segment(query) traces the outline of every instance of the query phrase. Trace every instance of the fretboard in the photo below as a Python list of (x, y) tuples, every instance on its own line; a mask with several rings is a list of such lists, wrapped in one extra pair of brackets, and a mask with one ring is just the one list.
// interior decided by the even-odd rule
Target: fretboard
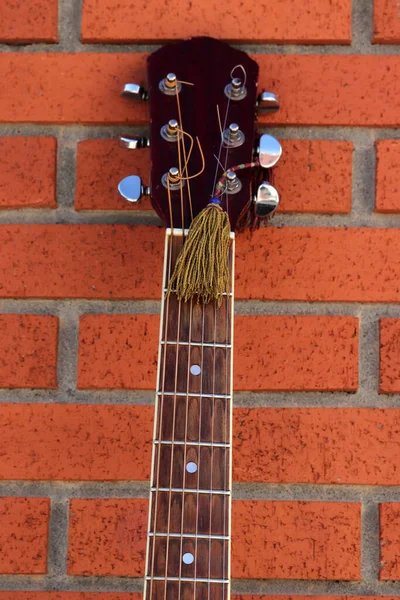
[[(145, 600), (229, 600), (230, 560), (231, 454), (231, 377), (232, 361), (233, 287), (226, 292), (220, 308), (214, 302), (206, 305), (198, 304), (195, 300), (184, 303), (178, 301), (175, 294), (166, 295), (167, 285), (183, 241), (182, 232), (167, 230), (164, 268), (164, 289), (162, 307), (152, 471), (148, 538), (146, 563)], [(233, 281), (234, 242), (232, 237), (229, 259)]]

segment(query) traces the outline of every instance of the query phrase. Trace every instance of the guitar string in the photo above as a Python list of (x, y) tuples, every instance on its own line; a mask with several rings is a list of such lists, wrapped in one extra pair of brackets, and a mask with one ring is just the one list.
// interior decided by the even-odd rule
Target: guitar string
[[(157, 439), (162, 439), (162, 434), (164, 407), (165, 378), (166, 368), (166, 343), (163, 349), (162, 370), (161, 399), (156, 393), (156, 407), (157, 409), (155, 417), (158, 431)], [(156, 533), (157, 523), (158, 493), (161, 456), (162, 447), (159, 443), (157, 450), (156, 482), (151, 481), (151, 485), (155, 484), (155, 492), (152, 493), (151, 498), (150, 510), (152, 510), (154, 503), (153, 533)], [(172, 203), (170, 187), (168, 180), (167, 189), (168, 205), (171, 228), (171, 241), (166, 246), (166, 251), (168, 254), (166, 261), (167, 279), (171, 277), (172, 255), (173, 219)], [(160, 338), (166, 340), (168, 336), (169, 295), (165, 299), (165, 292), (163, 288), (164, 313), (161, 317), (163, 321), (160, 328), (161, 334)], [(155, 550), (157, 537), (154, 535), (152, 541), (152, 554), (150, 572), (150, 582), (149, 584), (150, 592), (149, 596), (151, 600), (153, 594)], [(154, 476), (154, 466), (152, 472), (152, 481)], [(149, 524), (151, 521), (151, 513), (149, 516)], [(155, 498), (153, 502), (153, 494), (155, 494)], [(159, 382), (156, 383), (158, 388)], [(164, 284), (168, 283), (165, 280)]]
[[(213, 490), (213, 475), (214, 453), (214, 426), (215, 404), (215, 387), (216, 365), (216, 320), (217, 316), (216, 311), (216, 301), (214, 300), (213, 312), (214, 316), (214, 326), (213, 337), (214, 341), (213, 356), (213, 372), (212, 407), (211, 437), (210, 460), (211, 458), (210, 473), (210, 490)], [(212, 512), (213, 508), (212, 503), (213, 499), (211, 494), (210, 507), (210, 530), (208, 565), (208, 596), (211, 597), (211, 565), (212, 543), (211, 539), (212, 531)]]
[[(158, 440), (162, 437), (163, 420), (165, 404), (164, 402), (167, 343), (165, 344), (163, 351), (162, 385), (161, 394), (161, 400), (160, 402), (157, 393), (157, 413), (155, 416), (159, 420), (158, 427), (159, 433)], [(170, 181), (167, 177), (167, 192), (171, 232), (169, 244), (166, 244), (166, 249), (168, 253), (168, 265), (167, 269), (168, 273), (167, 280), (171, 278), (174, 231), (173, 213), (172, 206)], [(153, 532), (155, 532), (157, 523), (158, 494), (162, 446), (159, 445), (157, 451), (157, 472), (155, 496), (154, 507)], [(165, 308), (165, 315), (163, 315), (163, 319), (165, 326), (161, 325), (161, 331), (164, 332), (164, 339), (168, 340), (169, 305), (170, 301), (169, 296), (165, 299), (165, 293), (163, 289)], [(153, 536), (152, 545), (152, 554), (150, 574), (150, 600), (152, 597), (155, 556), (156, 536)], [(189, 153), (185, 158), (185, 170), (189, 160), (193, 144), (191, 143)], [(184, 236), (184, 220), (182, 214), (182, 227)], [(191, 201), (191, 197), (189, 196), (190, 207), (192, 212)], [(151, 520), (151, 515), (149, 515), (149, 524)], [(187, 188), (190, 190), (190, 183)], [(182, 181), (180, 186), (182, 189)], [(180, 114), (180, 107), (178, 111)]]
[[(200, 362), (201, 368), (199, 407), (199, 416), (198, 435), (199, 443), (201, 440), (202, 409), (203, 397), (204, 363), (204, 342), (205, 320), (205, 305), (203, 301), (201, 304), (202, 308), (201, 346), (201, 358)], [(194, 588), (194, 599), (196, 599), (197, 570), (198, 538), (199, 511), (200, 497), (200, 482), (201, 460), (201, 446), (199, 446), (198, 459), (197, 495), (196, 500), (196, 507), (195, 550)]]
[[(192, 329), (192, 324), (193, 302), (191, 298), (189, 312), (189, 327), (187, 353), (187, 364), (186, 385), (187, 391), (185, 401), (185, 427), (182, 471), (183, 473), (183, 482), (182, 489), (186, 490), (186, 474), (187, 440), (188, 420), (189, 398), (190, 372), (191, 345)], [(193, 145), (192, 142), (187, 158), (186, 155), (186, 150), (183, 138), (182, 141), (182, 146), (185, 162), (183, 170), (180, 169), (180, 178), (186, 180), (188, 188), (188, 195), (191, 221), (193, 218), (193, 211), (191, 195), (190, 180), (202, 173), (205, 167), (204, 158), (199, 140), (197, 139), (202, 161), (202, 169), (196, 174), (189, 177), (188, 168), (189, 159)], [(182, 492), (181, 517), (181, 532), (180, 541), (179, 564), (178, 591), (178, 596), (179, 600), (181, 596), (182, 585), (183, 543), (185, 504), (185, 491)], [(183, 132), (179, 95), (176, 91), (177, 104), (180, 126)], [(182, 224), (183, 234), (182, 239), (184, 242), (184, 218), (182, 218)], [(178, 301), (180, 305), (182, 301)]]
[[(228, 156), (228, 149), (226, 153), (225, 168), (220, 161), (223, 141), (223, 130), (220, 117), (219, 108), (217, 104), (217, 115), (221, 138), (221, 145), (218, 157), (214, 155), (217, 161), (217, 165), (221, 167), (225, 173)], [(216, 346), (215, 348), (216, 338), (216, 303), (214, 303), (214, 349), (213, 372), (213, 396), (215, 396), (215, 374)], [(209, 543), (208, 586), (208, 597), (211, 598), (211, 567), (212, 541), (210, 537)], [(226, 540), (221, 540), (222, 550), (222, 570), (221, 579), (226, 578), (225, 569)], [(224, 451), (224, 480), (223, 489), (226, 489), (226, 457), (227, 449), (225, 446)], [(215, 403), (215, 397), (213, 397), (212, 439), (214, 441), (214, 425)], [(212, 447), (211, 482), (211, 489), (212, 491), (214, 448)], [(211, 499), (210, 514), (210, 536), (212, 535), (212, 501)], [(224, 121), (226, 125), (230, 102), (228, 102)], [(222, 426), (220, 432), (224, 431), (223, 441), (227, 443), (226, 432)], [(224, 515), (226, 509), (225, 504), (226, 500), (224, 496), (223, 501), (223, 505)], [(225, 363), (225, 370), (227, 367), (227, 354), (228, 350), (226, 350)], [(226, 535), (224, 522), (222, 534)], [(225, 334), (225, 343), (228, 344), (228, 339)], [(223, 598), (224, 596), (225, 585), (223, 582)], [(216, 184), (216, 175), (214, 181), (214, 189)], [(229, 209), (227, 205), (227, 211), (229, 215)], [(228, 303), (228, 294), (226, 297)], [(224, 419), (225, 413), (222, 413)], [(226, 405), (227, 399), (224, 400)]]
[[(226, 329), (225, 338), (227, 345), (229, 342), (231, 349), (226, 348), (225, 355), (225, 374), (226, 378), (225, 387), (226, 394), (229, 398), (225, 397), (224, 414), (224, 438), (225, 442), (231, 442), (228, 450), (225, 446), (224, 459), (224, 489), (226, 489), (228, 482), (229, 490), (232, 494), (231, 486), (232, 436), (232, 381), (233, 341), (233, 321), (234, 317), (233, 304), (234, 274), (233, 270), (234, 250), (233, 242), (231, 242), (228, 258), (230, 269), (230, 283), (228, 291), (232, 291), (232, 296), (226, 295)], [(230, 568), (231, 512), (232, 505), (231, 500), (231, 496), (224, 496), (223, 505), (223, 536), (228, 535), (228, 540), (223, 542), (223, 577), (229, 580), (229, 584), (222, 583), (223, 591), (222, 598), (225, 600), (225, 591), (227, 586), (227, 596), (229, 599), (230, 587)], [(232, 79), (235, 69), (240, 68), (244, 75), (243, 87), (245, 87), (247, 79), (247, 73), (242, 64), (234, 66), (230, 74)], [(226, 210), (229, 217), (229, 194), (225, 192), (226, 198)], [(227, 165), (229, 149), (227, 149), (224, 168), (224, 174), (227, 170)], [(228, 533), (226, 530), (226, 521), (228, 511)], [(230, 359), (228, 362), (228, 355), (230, 352)], [(227, 465), (227, 454), (229, 458)]]
[[(190, 365), (191, 351), (192, 319), (193, 303), (191, 298), (189, 312), (189, 328), (188, 337), (186, 375), (186, 389), (187, 391), (185, 401), (185, 426), (184, 441), (182, 473), (183, 471), (181, 515), (179, 563), (178, 588), (178, 600), (181, 598), (182, 583), (183, 547), (184, 522), (185, 506), (186, 469), (187, 451), (188, 410), (189, 406)], [(185, 163), (184, 171), (179, 175), (187, 181), (189, 203), (191, 219), (193, 219), (193, 212), (191, 196), (190, 179), (188, 172), (188, 166), (189, 158), (186, 160), (186, 153), (184, 141), (182, 140)], [(178, 113), (181, 128), (183, 130), (179, 97), (178, 92), (176, 94), (177, 99)], [(204, 170), (204, 156), (202, 155), (202, 162), (203, 160), (202, 170)], [(184, 219), (182, 223), (183, 234), (184, 236)], [(200, 144), (199, 143), (200, 152), (202, 153)], [(189, 157), (191, 151), (190, 148)], [(178, 301), (181, 305), (181, 301)]]
[[(230, 351), (230, 361), (232, 361), (232, 350), (233, 340), (229, 334), (229, 323), (233, 318), (233, 298), (227, 292), (226, 299), (226, 328), (225, 339), (227, 344), (231, 343), (231, 349), (226, 348), (225, 355), (225, 387), (226, 395), (224, 401), (224, 439), (227, 443), (227, 435), (229, 430), (229, 440), (232, 441), (232, 425), (231, 421), (232, 407), (232, 396), (228, 399), (226, 396), (230, 395), (232, 384), (230, 380), (232, 370), (230, 366), (232, 362), (228, 362), (228, 355)], [(223, 556), (222, 560), (223, 568), (223, 578), (229, 578), (228, 586), (224, 583), (222, 585), (223, 589), (222, 598), (225, 600), (225, 589), (228, 587), (227, 594), (229, 598), (230, 584), (230, 547), (231, 525), (231, 496), (224, 496), (223, 501), (223, 535), (227, 536), (226, 525), (227, 511), (228, 513), (228, 540), (223, 542)], [(227, 483), (231, 493), (231, 476), (227, 477), (227, 467), (231, 470), (232, 442), (228, 451), (225, 447), (224, 460), (224, 488), (226, 491)], [(236, 68), (241, 68), (244, 74), (244, 79), (243, 86), (245, 86), (247, 79), (246, 71), (242, 65), (236, 65), (231, 72), (231, 79)], [(226, 202), (226, 211), (229, 217), (229, 195), (225, 190)], [(229, 148), (227, 148), (224, 167), (224, 174), (227, 170)], [(228, 259), (231, 267), (233, 258), (232, 254), (233, 248), (231, 243)], [(233, 284), (232, 277), (234, 276), (232, 267), (230, 269), (231, 279), (228, 291), (233, 289)], [(230, 457), (227, 466), (227, 453)], [(229, 363), (230, 378), (228, 374), (228, 365)], [(225, 118), (224, 129), (226, 128), (226, 120)], [(229, 108), (230, 97), (227, 104)], [(223, 140), (223, 133), (221, 137), (221, 143)], [(230, 315), (230, 306), (232, 310)], [(232, 330), (232, 321), (231, 323), (231, 332)]]
[[(177, 408), (177, 391), (179, 364), (181, 317), (181, 302), (177, 298), (178, 311), (175, 350), (175, 369), (173, 410), (170, 464), (168, 503), (167, 532), (166, 541), (165, 573), (164, 596), (167, 597), (168, 574), (168, 567), (170, 543), (171, 514), (172, 504), (172, 493), (174, 469), (175, 447), (176, 414)], [(182, 238), (182, 244), (184, 243), (185, 233), (185, 217), (184, 202), (182, 169), (181, 143), (183, 148), (185, 148), (185, 136), (178, 133), (177, 144), (179, 182), (181, 216)], [(183, 133), (183, 127), (180, 107), (178, 86), (176, 86), (175, 92), (178, 115), (179, 128)], [(183, 510), (183, 493), (181, 499), (181, 510)], [(179, 580), (177, 588), (181, 589), (181, 584)], [(182, 556), (180, 556), (180, 567), (181, 569)], [(186, 157), (186, 149), (182, 152)], [(190, 190), (190, 184), (188, 180), (187, 184)], [(187, 168), (187, 160), (184, 168)], [(188, 196), (191, 198), (189, 191)]]
[[(233, 349), (233, 340), (231, 335), (233, 315), (233, 296), (226, 295), (226, 325), (225, 338), (227, 345), (229, 342), (231, 349), (226, 348), (225, 357), (225, 388), (226, 396), (230, 396), (229, 398), (225, 397), (224, 414), (224, 424), (222, 429), (224, 430), (224, 439), (226, 443), (230, 443), (229, 449), (225, 448), (224, 457), (224, 472), (223, 477), (225, 490), (228, 486), (231, 493), (230, 476), (227, 469), (231, 469), (232, 446), (231, 431), (232, 425), (230, 416), (232, 411), (232, 399), (231, 390), (232, 384), (231, 380), (232, 372), (231, 365)], [(229, 566), (230, 562), (231, 516), (231, 496), (224, 497), (223, 518), (223, 535), (230, 537), (226, 542), (224, 539), (223, 556), (223, 577), (230, 580)], [(233, 291), (233, 270), (232, 266), (233, 256), (233, 241), (230, 247), (230, 252), (228, 256), (230, 277), (229, 291)], [(228, 533), (226, 530), (226, 514), (228, 510)], [(223, 600), (225, 599), (225, 584), (223, 584)], [(230, 354), (229, 361), (227, 355)], [(228, 565), (225, 564), (227, 558)], [(228, 507), (224, 505), (227, 503)], [(229, 592), (227, 596), (229, 599)]]

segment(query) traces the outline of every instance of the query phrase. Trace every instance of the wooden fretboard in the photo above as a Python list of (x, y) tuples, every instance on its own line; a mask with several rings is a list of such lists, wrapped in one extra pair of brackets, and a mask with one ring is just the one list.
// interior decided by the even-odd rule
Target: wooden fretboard
[[(180, 303), (174, 294), (165, 298), (165, 292), (175, 261), (183, 242), (182, 232), (167, 230), (164, 269), (164, 290), (162, 308), (152, 472), (146, 568), (145, 600), (229, 600), (230, 560), (231, 454), (231, 415), (232, 403), (231, 372), (232, 366), (233, 286), (226, 294), (219, 309), (214, 302), (204, 306), (196, 302)], [(234, 241), (233, 233), (229, 259), (233, 276)]]

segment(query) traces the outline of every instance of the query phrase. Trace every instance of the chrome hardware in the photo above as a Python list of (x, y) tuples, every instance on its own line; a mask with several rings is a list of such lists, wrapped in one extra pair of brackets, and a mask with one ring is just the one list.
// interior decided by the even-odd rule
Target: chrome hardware
[(150, 139), (146, 137), (136, 136), (119, 136), (119, 145), (124, 148), (129, 149), (139, 149), (146, 148), (150, 147)]
[(273, 214), (277, 208), (279, 204), (279, 196), (277, 191), (272, 185), (265, 181), (263, 181), (258, 188), (256, 197), (254, 198), (255, 206), (255, 211), (256, 215), (260, 218), (264, 218)]
[(227, 148), (232, 148), (240, 146), (244, 143), (245, 139), (243, 132), (239, 129), (239, 125), (235, 123), (231, 123), (228, 128), (224, 130), (223, 135), (223, 146)]
[(167, 95), (176, 95), (176, 91), (180, 92), (182, 87), (181, 83), (177, 81), (177, 76), (173, 73), (169, 73), (166, 77), (159, 82), (159, 88), (161, 92)]
[(230, 170), (227, 174), (226, 179), (226, 186), (224, 191), (229, 194), (235, 194), (239, 192), (242, 188), (242, 184), (235, 172), (231, 171)]
[(129, 202), (136, 202), (140, 200), (142, 196), (150, 196), (150, 188), (142, 185), (142, 179), (138, 176), (134, 175), (126, 177), (119, 182), (118, 188), (119, 194)]
[(161, 137), (167, 141), (172, 142), (176, 142), (179, 138), (179, 128), (178, 123), (175, 119), (171, 119), (170, 121), (161, 128), (160, 133)]
[(260, 93), (257, 99), (257, 106), (260, 111), (265, 111), (271, 113), (277, 112), (280, 107), (279, 99), (275, 94), (271, 92), (264, 91)]
[(259, 145), (257, 151), (259, 158), (259, 162), (262, 168), (269, 168), (274, 166), (278, 162), (280, 158), (282, 153), (282, 149), (281, 145), (277, 139), (272, 136), (268, 134), (262, 134), (259, 140)]
[(247, 89), (242, 83), (241, 79), (237, 78), (233, 78), (232, 81), (225, 86), (224, 91), (225, 95), (229, 98), (234, 101), (238, 101), (244, 99), (247, 94)]
[(171, 167), (168, 173), (163, 174), (161, 181), (164, 187), (168, 188), (172, 191), (178, 190), (185, 185), (185, 180), (181, 179), (178, 179), (179, 175), (179, 170), (175, 167)]
[(125, 84), (121, 94), (125, 96), (140, 100), (148, 100), (148, 92), (141, 86), (137, 84), (133, 83)]

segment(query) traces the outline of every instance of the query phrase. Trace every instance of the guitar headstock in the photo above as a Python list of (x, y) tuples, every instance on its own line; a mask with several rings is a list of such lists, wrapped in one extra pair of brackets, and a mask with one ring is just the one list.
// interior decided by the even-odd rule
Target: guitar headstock
[[(124, 93), (143, 100), (150, 99), (151, 177), (150, 188), (144, 187), (136, 176), (128, 177), (120, 183), (119, 191), (127, 200), (134, 201), (144, 194), (150, 194), (153, 207), (167, 228), (188, 229), (194, 217), (215, 198), (228, 215), (232, 231), (243, 221), (250, 208), (255, 217), (264, 218), (272, 214), (279, 203), (278, 193), (269, 182), (269, 169), (279, 160), (281, 149), (279, 142), (270, 135), (258, 136), (255, 127), (257, 105), (272, 112), (280, 107), (273, 93), (264, 92), (257, 96), (258, 64), (246, 54), (216, 39), (200, 37), (164, 46), (148, 57), (148, 93), (141, 85), (127, 84)], [(148, 138), (124, 138), (120, 141), (125, 147), (136, 148), (150, 145)]]

